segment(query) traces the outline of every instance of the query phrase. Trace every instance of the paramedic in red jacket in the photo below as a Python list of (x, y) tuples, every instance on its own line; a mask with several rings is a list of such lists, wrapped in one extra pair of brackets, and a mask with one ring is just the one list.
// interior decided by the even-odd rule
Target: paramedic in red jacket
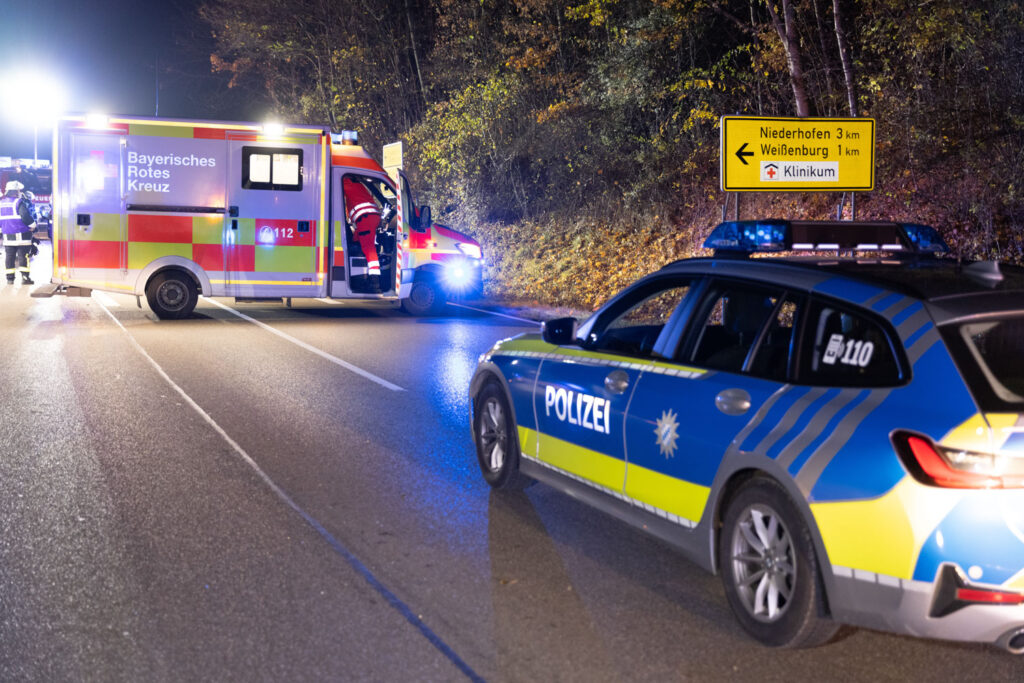
[(370, 192), (362, 183), (346, 175), (343, 179), (343, 189), (348, 219), (353, 228), (354, 234), (366, 258), (369, 289), (372, 292), (380, 292), (380, 266), (375, 244), (376, 231), (380, 225), (382, 213)]

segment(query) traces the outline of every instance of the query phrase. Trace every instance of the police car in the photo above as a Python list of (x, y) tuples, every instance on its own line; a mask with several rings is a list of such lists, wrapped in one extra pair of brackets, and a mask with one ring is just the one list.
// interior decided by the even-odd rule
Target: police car
[[(626, 288), (583, 323), (563, 318), (545, 324), (541, 334), (525, 334), (499, 342), (482, 357), (470, 387), (473, 433), (483, 477), (494, 488), (516, 488), (538, 479), (667, 540), (699, 565), (721, 575), (730, 607), (743, 628), (764, 645), (803, 648), (828, 641), (842, 623), (935, 638), (994, 643), (1016, 654), (1024, 653), (1024, 269), (992, 262), (964, 263), (941, 255), (947, 248), (934, 228), (907, 223), (723, 222), (705, 243), (716, 255), (676, 262)], [(790, 252), (786, 258), (756, 258), (760, 252)]]

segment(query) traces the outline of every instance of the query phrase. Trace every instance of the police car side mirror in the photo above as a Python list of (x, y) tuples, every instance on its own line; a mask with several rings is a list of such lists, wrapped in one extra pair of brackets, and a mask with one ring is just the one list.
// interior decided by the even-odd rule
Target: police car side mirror
[(570, 317), (564, 317), (543, 322), (541, 328), (542, 337), (545, 342), (556, 345), (564, 345), (576, 343), (575, 335), (577, 323), (577, 319)]
[(420, 232), (426, 232), (431, 224), (431, 209), (427, 204), (420, 207), (418, 219), (416, 225), (416, 230)]

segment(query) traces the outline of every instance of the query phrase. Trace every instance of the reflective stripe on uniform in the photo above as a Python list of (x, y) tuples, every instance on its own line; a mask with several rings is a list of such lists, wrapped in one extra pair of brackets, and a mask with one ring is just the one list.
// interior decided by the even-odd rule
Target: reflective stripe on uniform
[(9, 244), (6, 239), (14, 234), (19, 234), (25, 228), (25, 224), (21, 217), (18, 207), (21, 200), (15, 197), (2, 197), (0, 200), (0, 231), (3, 232), (5, 244)]
[(31, 245), (31, 233), (23, 232), (19, 232), (14, 234), (3, 234), (3, 244), (6, 246), (27, 246)]
[(380, 215), (380, 212), (376, 204), (369, 202), (365, 202), (356, 205), (351, 208), (349, 214), (351, 222), (355, 223), (361, 218), (369, 214)]

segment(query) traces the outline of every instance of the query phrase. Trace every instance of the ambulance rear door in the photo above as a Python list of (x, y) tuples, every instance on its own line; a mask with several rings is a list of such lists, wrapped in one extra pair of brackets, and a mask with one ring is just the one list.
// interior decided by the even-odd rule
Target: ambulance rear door
[(59, 275), (62, 280), (100, 287), (122, 280), (126, 272), (126, 237), (124, 185), (126, 134), (119, 130), (100, 132), (66, 127), (60, 132), (68, 158), (62, 160), (68, 169), (66, 194), (68, 205), (62, 217), (65, 228), (57, 240)]

